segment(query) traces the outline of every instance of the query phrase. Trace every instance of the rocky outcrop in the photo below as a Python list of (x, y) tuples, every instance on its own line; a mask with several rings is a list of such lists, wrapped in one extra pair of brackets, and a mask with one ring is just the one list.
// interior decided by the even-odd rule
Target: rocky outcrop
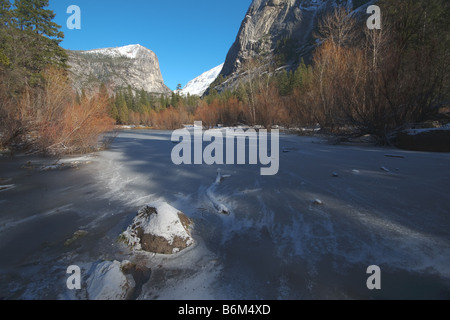
[(101, 83), (105, 83), (110, 90), (115, 91), (131, 86), (133, 90), (144, 90), (150, 93), (159, 94), (171, 94), (170, 90), (165, 84), (160, 70), (158, 58), (154, 52), (140, 45), (131, 45), (126, 47), (98, 49), (87, 51), (68, 51), (70, 69), (69, 73), (74, 87), (79, 91), (83, 88), (90, 88), (98, 86)]
[(228, 78), (228, 82), (216, 88), (220, 91), (233, 86), (239, 79), (239, 73), (244, 62), (256, 56), (263, 56), (268, 53), (282, 54), (285, 67), (293, 69), (298, 65), (302, 57), (307, 61), (311, 58), (311, 54), (315, 46), (313, 34), (320, 17), (332, 10), (337, 6), (343, 6), (350, 10), (366, 7), (376, 1), (328, 0), (253, 0), (251, 5), (243, 21), (236, 39), (228, 53), (221, 74), (224, 78)]
[(159, 202), (148, 205), (139, 210), (138, 214), (126, 231), (122, 234), (121, 239), (128, 245), (136, 250), (141, 250), (154, 253), (163, 254), (174, 254), (190, 246), (194, 243), (189, 230), (192, 226), (192, 221), (183, 213), (164, 202)]
[(131, 298), (134, 292), (136, 284), (131, 274), (126, 274), (123, 269), (130, 263), (127, 261), (123, 262), (115, 261), (105, 261), (95, 265), (95, 268), (88, 279), (87, 294), (89, 300), (127, 300)]

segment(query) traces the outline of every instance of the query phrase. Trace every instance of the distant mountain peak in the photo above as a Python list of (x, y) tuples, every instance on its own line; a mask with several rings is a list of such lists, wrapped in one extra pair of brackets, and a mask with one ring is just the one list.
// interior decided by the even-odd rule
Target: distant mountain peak
[(149, 49), (144, 47), (139, 44), (133, 44), (131, 45), (123, 46), (119, 47), (115, 47), (96, 49), (86, 51), (82, 51), (82, 53), (89, 54), (99, 54), (106, 55), (112, 57), (126, 57), (132, 59), (136, 59), (140, 50), (144, 50), (154, 53)]
[(188, 94), (202, 96), (209, 87), (214, 80), (215, 80), (222, 70), (224, 64), (222, 64), (210, 70), (205, 72), (199, 76), (192, 80), (188, 82), (188, 84), (182, 89), (181, 94), (187, 96)]

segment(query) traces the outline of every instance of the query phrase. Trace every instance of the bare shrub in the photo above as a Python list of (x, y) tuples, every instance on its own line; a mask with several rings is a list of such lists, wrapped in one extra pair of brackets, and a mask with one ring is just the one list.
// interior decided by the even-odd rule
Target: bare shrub
[(197, 109), (195, 114), (194, 117), (195, 120), (200, 120), (202, 121), (204, 126), (211, 128), (217, 125), (219, 120), (219, 116), (221, 107), (219, 100), (215, 99), (215, 101), (214, 99), (210, 105), (209, 105), (205, 102), (201, 102)]
[(44, 84), (43, 88), (33, 88), (25, 87), (20, 95), (15, 98), (0, 88), (0, 99), (2, 100), (1, 115), (2, 128), (1, 133), (3, 146), (10, 145), (14, 142), (20, 142), (40, 151), (52, 154), (77, 153), (89, 152), (99, 146), (99, 138), (101, 134), (113, 129), (114, 121), (108, 115), (109, 96), (98, 93), (90, 97), (84, 96), (78, 104), (72, 89), (64, 71), (56, 68), (49, 68), (43, 74)]
[(152, 112), (152, 124), (155, 129), (166, 130), (174, 130), (179, 128), (183, 126), (181, 111), (171, 107), (168, 108), (163, 110), (159, 112)]

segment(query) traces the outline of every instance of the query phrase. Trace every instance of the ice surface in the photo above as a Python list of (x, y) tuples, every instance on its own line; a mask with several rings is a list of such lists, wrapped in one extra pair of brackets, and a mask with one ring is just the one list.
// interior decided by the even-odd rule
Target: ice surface
[[(170, 131), (121, 131), (109, 150), (100, 152), (96, 161), (77, 170), (51, 171), (46, 172), (13, 170), (9, 159), (1, 159), (0, 176), (17, 187), (0, 193), (1, 208), (0, 215), (0, 255), (9, 258), (0, 260), (0, 298), (86, 298), (89, 294), (72, 296), (65, 287), (65, 269), (71, 264), (97, 266), (98, 261), (129, 261), (153, 270), (149, 278), (136, 282), (135, 299), (336, 299), (402, 299), (415, 298), (450, 299), (450, 225), (448, 215), (450, 208), (449, 180), (450, 154), (406, 151), (370, 146), (330, 146), (317, 137), (280, 136), (280, 148), (290, 152), (280, 154), (280, 172), (275, 176), (261, 177), (258, 166), (246, 165), (173, 165), (170, 157), (173, 146)], [(130, 250), (116, 241), (132, 222), (141, 206), (159, 201), (185, 213), (195, 224), (191, 234), (196, 244), (172, 256), (147, 254)], [(93, 269), (83, 279), (111, 279), (111, 292), (119, 293), (107, 298), (123, 298), (121, 287), (124, 281), (117, 264), (105, 264), (92, 276)], [(367, 290), (365, 284), (367, 279), (366, 270), (369, 265), (379, 265), (382, 271), (383, 290), (376, 292)], [(85, 230), (89, 233), (69, 247), (62, 245), (78, 230)], [(101, 281), (91, 285), (91, 297), (101, 296), (103, 286)], [(218, 214), (219, 205), (225, 206), (231, 214)], [(321, 205), (314, 205), (314, 199), (321, 200)], [(382, 166), (391, 170), (389, 174), (383, 171)]]

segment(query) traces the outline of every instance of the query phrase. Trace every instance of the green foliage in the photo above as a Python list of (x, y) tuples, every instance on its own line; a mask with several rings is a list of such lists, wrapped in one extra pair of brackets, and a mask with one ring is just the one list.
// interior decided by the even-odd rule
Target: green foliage
[(129, 109), (125, 98), (123, 94), (119, 92), (116, 97), (115, 104), (117, 111), (117, 117), (116, 119), (118, 124), (126, 124), (128, 123)]
[(211, 90), (221, 85), (222, 83), (226, 81), (226, 79), (222, 74), (218, 74), (220, 75), (210, 84), (209, 89)]
[(181, 100), (181, 96), (177, 93), (172, 92), (171, 97), (171, 103), (170, 101), (171, 106), (177, 107), (179, 104)]
[(291, 71), (289, 72), (285, 69), (280, 72), (275, 78), (274, 80), (281, 96), (287, 96), (292, 94), (295, 89), (303, 88), (309, 83), (312, 78), (312, 66), (308, 67), (304, 62), (303, 57), (301, 62), (297, 69), (293, 72)]
[(11, 4), (9, 0), (0, 0), (0, 27), (4, 27), (10, 24), (12, 16), (10, 12)]
[(294, 62), (294, 63), (298, 62), (298, 57), (297, 52), (299, 48), (298, 43), (298, 42), (291, 38), (286, 37), (277, 41), (275, 51), (275, 53), (279, 61), (278, 60), (278, 65), (284, 65), (290, 62)]
[(59, 43), (64, 38), (64, 34), (58, 30), (62, 27), (52, 21), (55, 17), (55, 13), (52, 11), (44, 8), (49, 6), (49, 0), (15, 0), (14, 4), (15, 8), (13, 13), (17, 26), (20, 30), (33, 31), (38, 34), (54, 39)]
[(292, 92), (292, 74), (287, 72), (284, 68), (278, 77), (277, 82), (280, 95), (285, 96), (286, 96)]
[(0, 49), (0, 66), (8, 67), (11, 63), (8, 57), (4, 54), (2, 49)]
[(0, 0), (0, 64), (9, 66), (7, 75), (12, 94), (21, 90), (25, 85), (38, 86), (43, 85), (42, 77), (42, 73), (47, 67), (55, 66), (64, 69), (68, 69), (67, 62), (68, 58), (64, 49), (59, 46), (59, 44), (65, 35), (59, 30), (60, 26), (53, 22), (55, 15), (51, 10), (45, 9), (48, 5), (48, 0), (16, 0), (13, 8), (9, 0)]
[(150, 110), (151, 103), (150, 102), (149, 95), (143, 89), (137, 94), (136, 99), (138, 100), (137, 103), (137, 112), (141, 113), (149, 112)]
[(219, 97), (219, 93), (218, 92), (216, 89), (212, 88), (213, 89), (210, 89), (209, 93), (206, 97), (206, 102), (209, 104), (211, 104), (213, 101)]

